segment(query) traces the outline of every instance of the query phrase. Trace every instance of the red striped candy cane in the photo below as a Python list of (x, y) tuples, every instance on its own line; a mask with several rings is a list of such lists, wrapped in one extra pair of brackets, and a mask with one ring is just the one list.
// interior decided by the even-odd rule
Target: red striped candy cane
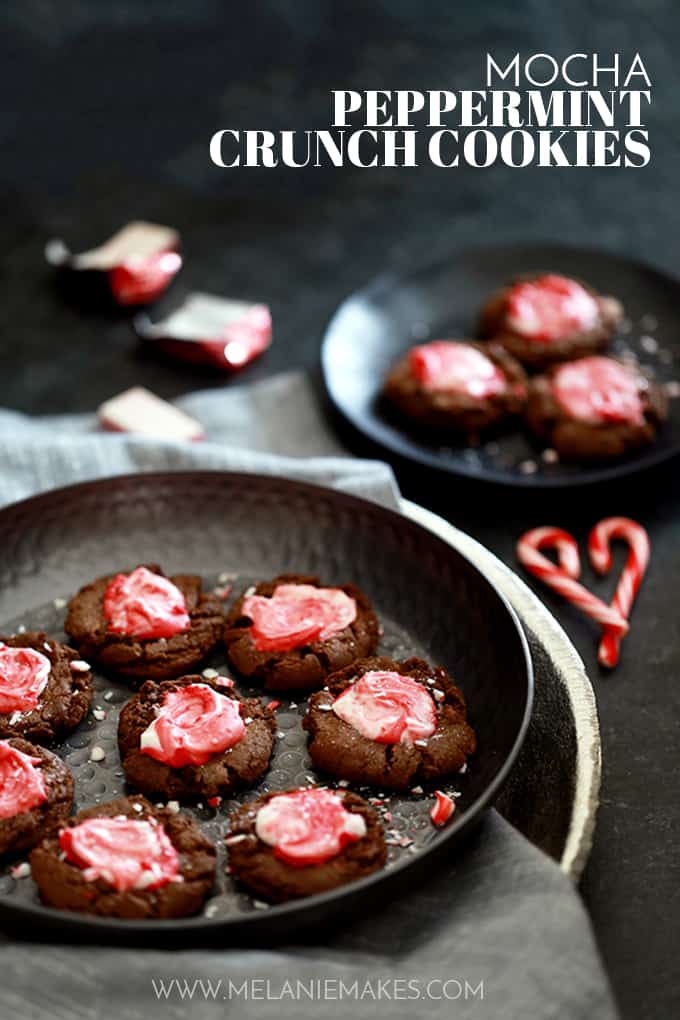
[[(518, 541), (516, 550), (518, 559), (526, 569), (601, 625), (610, 628), (619, 638), (627, 633), (628, 625), (625, 618), (616, 607), (607, 605), (595, 596), (579, 583), (580, 564), (577, 543), (567, 531), (553, 527), (539, 527), (525, 533)], [(558, 565), (543, 556), (540, 549), (554, 548), (558, 555)]]
[[(599, 522), (591, 531), (588, 542), (588, 549), (591, 562), (595, 570), (601, 574), (607, 574), (611, 567), (611, 541), (617, 539), (626, 542), (629, 548), (628, 558), (618, 583), (611, 605), (615, 609), (627, 620), (630, 615), (632, 607), (650, 558), (650, 544), (648, 535), (644, 528), (633, 520), (623, 517), (610, 517)], [(606, 667), (612, 668), (618, 663), (621, 636), (605, 626), (598, 653), (599, 662)]]

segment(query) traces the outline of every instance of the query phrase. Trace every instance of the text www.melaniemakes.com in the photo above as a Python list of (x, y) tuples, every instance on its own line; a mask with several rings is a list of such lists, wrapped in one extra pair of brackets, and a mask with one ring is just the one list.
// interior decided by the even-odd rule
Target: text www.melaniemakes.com
[(399, 978), (377, 978), (349, 980), (330, 978), (274, 981), (267, 978), (254, 978), (237, 981), (225, 979), (150, 978), (156, 1000), (203, 1001), (323, 1001), (344, 1000), (365, 1001), (444, 1000), (451, 1001), (475, 999), (484, 1000), (484, 980), (473, 983), (463, 979), (448, 977), (439, 979)]

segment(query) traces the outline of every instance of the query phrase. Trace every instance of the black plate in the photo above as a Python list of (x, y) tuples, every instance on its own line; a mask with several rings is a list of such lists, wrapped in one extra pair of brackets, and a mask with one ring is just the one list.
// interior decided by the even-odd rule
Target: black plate
[(402, 277), (386, 274), (351, 296), (338, 309), (326, 330), (322, 351), (322, 364), (327, 391), (335, 407), (358, 431), (385, 450), (425, 466), (456, 474), (515, 486), (550, 487), (598, 482), (629, 474), (662, 461), (680, 452), (680, 401), (671, 402), (671, 416), (654, 446), (623, 461), (610, 464), (570, 465), (543, 463), (539, 449), (520, 430), (489, 440), (477, 448), (435, 445), (392, 416), (379, 397), (383, 380), (390, 366), (413, 344), (429, 339), (474, 336), (479, 309), (488, 296), (516, 274), (548, 270), (584, 279), (601, 292), (619, 297), (625, 304), (627, 319), (612, 349), (618, 353), (632, 352), (662, 381), (672, 381), (680, 375), (680, 282), (651, 267), (603, 252), (545, 244), (475, 249)]
[[(252, 475), (211, 472), (182, 472), (122, 477), (74, 486), (39, 496), (0, 511), (0, 634), (21, 626), (44, 629), (60, 637), (65, 598), (90, 578), (142, 562), (159, 561), (168, 572), (197, 571), (214, 585), (222, 572), (238, 575), (236, 587), (286, 571), (315, 572), (331, 581), (353, 580), (373, 598), (385, 630), (381, 649), (399, 657), (420, 653), (449, 669), (464, 689), (480, 746), (466, 773), (444, 787), (459, 792), (457, 812), (445, 830), (435, 830), (428, 817), (432, 796), (399, 795), (391, 797), (389, 828), (411, 841), (408, 846), (391, 845), (388, 868), (352, 885), (304, 901), (262, 910), (224, 874), (222, 840), (229, 808), (264, 791), (306, 782), (312, 775), (300, 721), (305, 702), (284, 703), (276, 713), (281, 734), (270, 771), (256, 789), (225, 802), (216, 810), (201, 806), (190, 811), (218, 845), (221, 855), (216, 888), (205, 914), (178, 921), (118, 921), (56, 911), (40, 905), (31, 878), (14, 879), (8, 866), (0, 878), (0, 919), (35, 936), (56, 928), (63, 936), (122, 941), (167, 938), (273, 941), (310, 922), (324, 921), (336, 910), (345, 916), (365, 910), (372, 899), (411, 885), (417, 874), (431, 868), (434, 855), (448, 851), (498, 794), (527, 732), (533, 694), (532, 669), (524, 635), (514, 613), (503, 597), (466, 558), (428, 531), (401, 516), (363, 500), (307, 484)], [(118, 708), (130, 694), (124, 682), (98, 675), (95, 703), (108, 710), (106, 720), (89, 719), (58, 748), (75, 774), (77, 808), (110, 799), (124, 791), (115, 739)], [(105, 762), (90, 762), (90, 749), (97, 744), (107, 752)], [(227, 672), (221, 652), (210, 663)]]

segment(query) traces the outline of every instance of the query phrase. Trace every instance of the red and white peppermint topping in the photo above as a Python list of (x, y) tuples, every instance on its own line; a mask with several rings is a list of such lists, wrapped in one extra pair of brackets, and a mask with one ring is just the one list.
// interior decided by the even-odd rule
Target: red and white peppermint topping
[(641, 426), (644, 422), (643, 406), (640, 395), (640, 377), (619, 362), (609, 358), (594, 356), (567, 363), (555, 372), (552, 383), (555, 399), (571, 417), (590, 425), (598, 425), (610, 423), (624, 423)]
[(92, 881), (102, 879), (118, 891), (123, 892), (132, 889), (156, 889), (179, 877), (179, 856), (161, 824), (118, 816), (91, 818), (73, 827), (60, 830), (59, 845), (67, 860), (83, 869), (85, 880)]
[(313, 641), (324, 641), (348, 627), (356, 618), (356, 601), (340, 589), (320, 588), (305, 584), (282, 584), (277, 586), (272, 596), (250, 595), (243, 600), (243, 614), (253, 620), (250, 632), (255, 648), (260, 651), (288, 651)]
[(181, 767), (187, 765), (203, 765), (212, 757), (232, 747), (242, 739), (246, 728), (240, 713), (240, 703), (219, 693), (206, 684), (189, 684), (166, 693), (157, 718), (141, 733), (140, 750), (154, 759), (172, 767)]
[(387, 744), (405, 743), (411, 745), (414, 741), (428, 738), (434, 733), (437, 723), (436, 708), (432, 697), (425, 688), (410, 677), (391, 671), (369, 671), (336, 698), (332, 706), (334, 713), (368, 739)]
[(484, 398), (502, 393), (507, 385), (505, 375), (491, 359), (471, 345), (459, 342), (443, 340), (416, 346), (408, 353), (411, 373), (425, 389), (436, 392), (456, 392), (479, 398)]
[(127, 306), (147, 303), (152, 301), (165, 291), (181, 267), (182, 259), (177, 251), (165, 250), (142, 256), (132, 256), (109, 271), (109, 282), (114, 299), (121, 305)]
[(6, 741), (0, 741), (0, 819), (8, 818), (30, 810), (47, 800), (47, 792), (43, 775), (37, 766), (42, 764), (41, 759), (27, 755), (13, 747)]
[(51, 669), (50, 660), (43, 654), (31, 648), (11, 648), (0, 641), (0, 713), (4, 714), (9, 713), (30, 711), (38, 707), (40, 695), (46, 686)]
[(273, 848), (274, 855), (288, 864), (299, 867), (324, 863), (336, 856), (348, 845), (356, 842), (366, 835), (366, 825), (362, 815), (346, 811), (342, 797), (326, 789), (313, 788), (300, 790), (273, 797), (258, 811), (255, 828), (258, 838)]
[(448, 821), (455, 811), (455, 801), (442, 791), (437, 790), (435, 793), (436, 802), (430, 811), (430, 815), (432, 822), (435, 826), (442, 826)]
[(546, 343), (591, 330), (597, 325), (599, 318), (599, 306), (594, 297), (577, 281), (555, 274), (548, 274), (531, 281), (520, 282), (511, 287), (506, 299), (507, 324), (515, 332), (530, 340)]
[(144, 639), (155, 639), (172, 636), (188, 629), (191, 622), (187, 610), (184, 595), (171, 581), (143, 567), (138, 567), (129, 575), (119, 574), (109, 584), (104, 595), (103, 609), (111, 632)]

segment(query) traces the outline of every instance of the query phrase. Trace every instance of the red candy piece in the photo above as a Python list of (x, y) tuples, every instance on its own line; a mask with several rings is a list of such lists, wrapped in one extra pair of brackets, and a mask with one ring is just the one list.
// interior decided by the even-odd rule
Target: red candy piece
[(138, 567), (129, 575), (119, 574), (109, 584), (104, 595), (103, 607), (110, 632), (145, 639), (167, 638), (188, 629), (191, 622), (186, 607), (184, 595), (171, 581), (143, 567)]
[(633, 425), (642, 425), (644, 421), (643, 405), (640, 396), (640, 378), (620, 363), (608, 358), (594, 356), (567, 363), (559, 368), (553, 376), (553, 392), (556, 399), (571, 417), (587, 424), (626, 423)]
[(339, 589), (316, 588), (312, 585), (281, 584), (277, 586), (272, 597), (256, 595), (247, 596), (243, 603), (243, 615), (251, 618), (253, 622), (250, 631), (255, 648), (259, 651), (270, 651), (281, 652), (300, 647), (312, 641), (324, 641), (348, 627), (356, 618), (356, 601)]
[(411, 678), (391, 671), (369, 671), (336, 698), (332, 707), (337, 716), (352, 726), (368, 739), (387, 744), (405, 743), (409, 744), (419, 739), (426, 739), (434, 733), (437, 723), (436, 708), (432, 697), (424, 687)]
[(36, 766), (42, 764), (40, 759), (25, 754), (13, 747), (6, 741), (0, 741), (0, 819), (9, 818), (30, 810), (47, 800), (47, 793), (44, 778), (41, 772)]
[(436, 803), (430, 811), (430, 816), (432, 821), (435, 826), (442, 826), (448, 821), (455, 811), (455, 802), (447, 795), (439, 790), (435, 791)]
[(251, 305), (242, 316), (225, 327), (222, 337), (218, 340), (207, 340), (200, 343), (203, 349), (213, 361), (221, 367), (234, 370), (243, 367), (260, 355), (270, 346), (272, 337), (272, 322), (269, 308), (265, 305)]
[(132, 257), (109, 271), (109, 282), (114, 299), (121, 305), (128, 306), (149, 303), (162, 294), (181, 267), (183, 258), (176, 251), (166, 250), (157, 252), (145, 257)]
[(506, 301), (508, 324), (512, 330), (528, 339), (545, 343), (562, 339), (574, 334), (585, 332), (595, 327), (599, 318), (599, 307), (594, 297), (578, 282), (559, 275), (549, 274), (532, 281), (519, 282), (510, 289)]
[(68, 861), (84, 869), (84, 876), (89, 882), (102, 879), (118, 891), (123, 892), (132, 889), (156, 889), (179, 877), (179, 857), (162, 825), (146, 820), (137, 820), (118, 816), (93, 818), (59, 832), (59, 844)]
[(39, 697), (47, 683), (51, 668), (50, 660), (40, 652), (30, 648), (19, 648), (9, 647), (0, 641), (0, 713), (4, 714), (8, 713), (29, 711), (38, 707)]
[(240, 741), (245, 733), (245, 725), (240, 715), (240, 703), (217, 692), (206, 684), (189, 684), (166, 694), (157, 717), (141, 735), (140, 746), (141, 751), (158, 761), (175, 768), (187, 765), (203, 765), (215, 755), (223, 752)]
[(256, 832), (259, 839), (271, 846), (276, 857), (295, 867), (301, 867), (320, 864), (335, 857), (348, 845), (356, 842), (366, 834), (366, 825), (363, 816), (346, 811), (340, 796), (326, 789), (313, 788), (275, 796), (259, 810), (256, 821)]
[(409, 354), (410, 371), (425, 389), (437, 392), (450, 392), (463, 393), (480, 399), (502, 393), (506, 388), (506, 379), (503, 373), (490, 358), (468, 344), (452, 341), (435, 341), (412, 348)]

